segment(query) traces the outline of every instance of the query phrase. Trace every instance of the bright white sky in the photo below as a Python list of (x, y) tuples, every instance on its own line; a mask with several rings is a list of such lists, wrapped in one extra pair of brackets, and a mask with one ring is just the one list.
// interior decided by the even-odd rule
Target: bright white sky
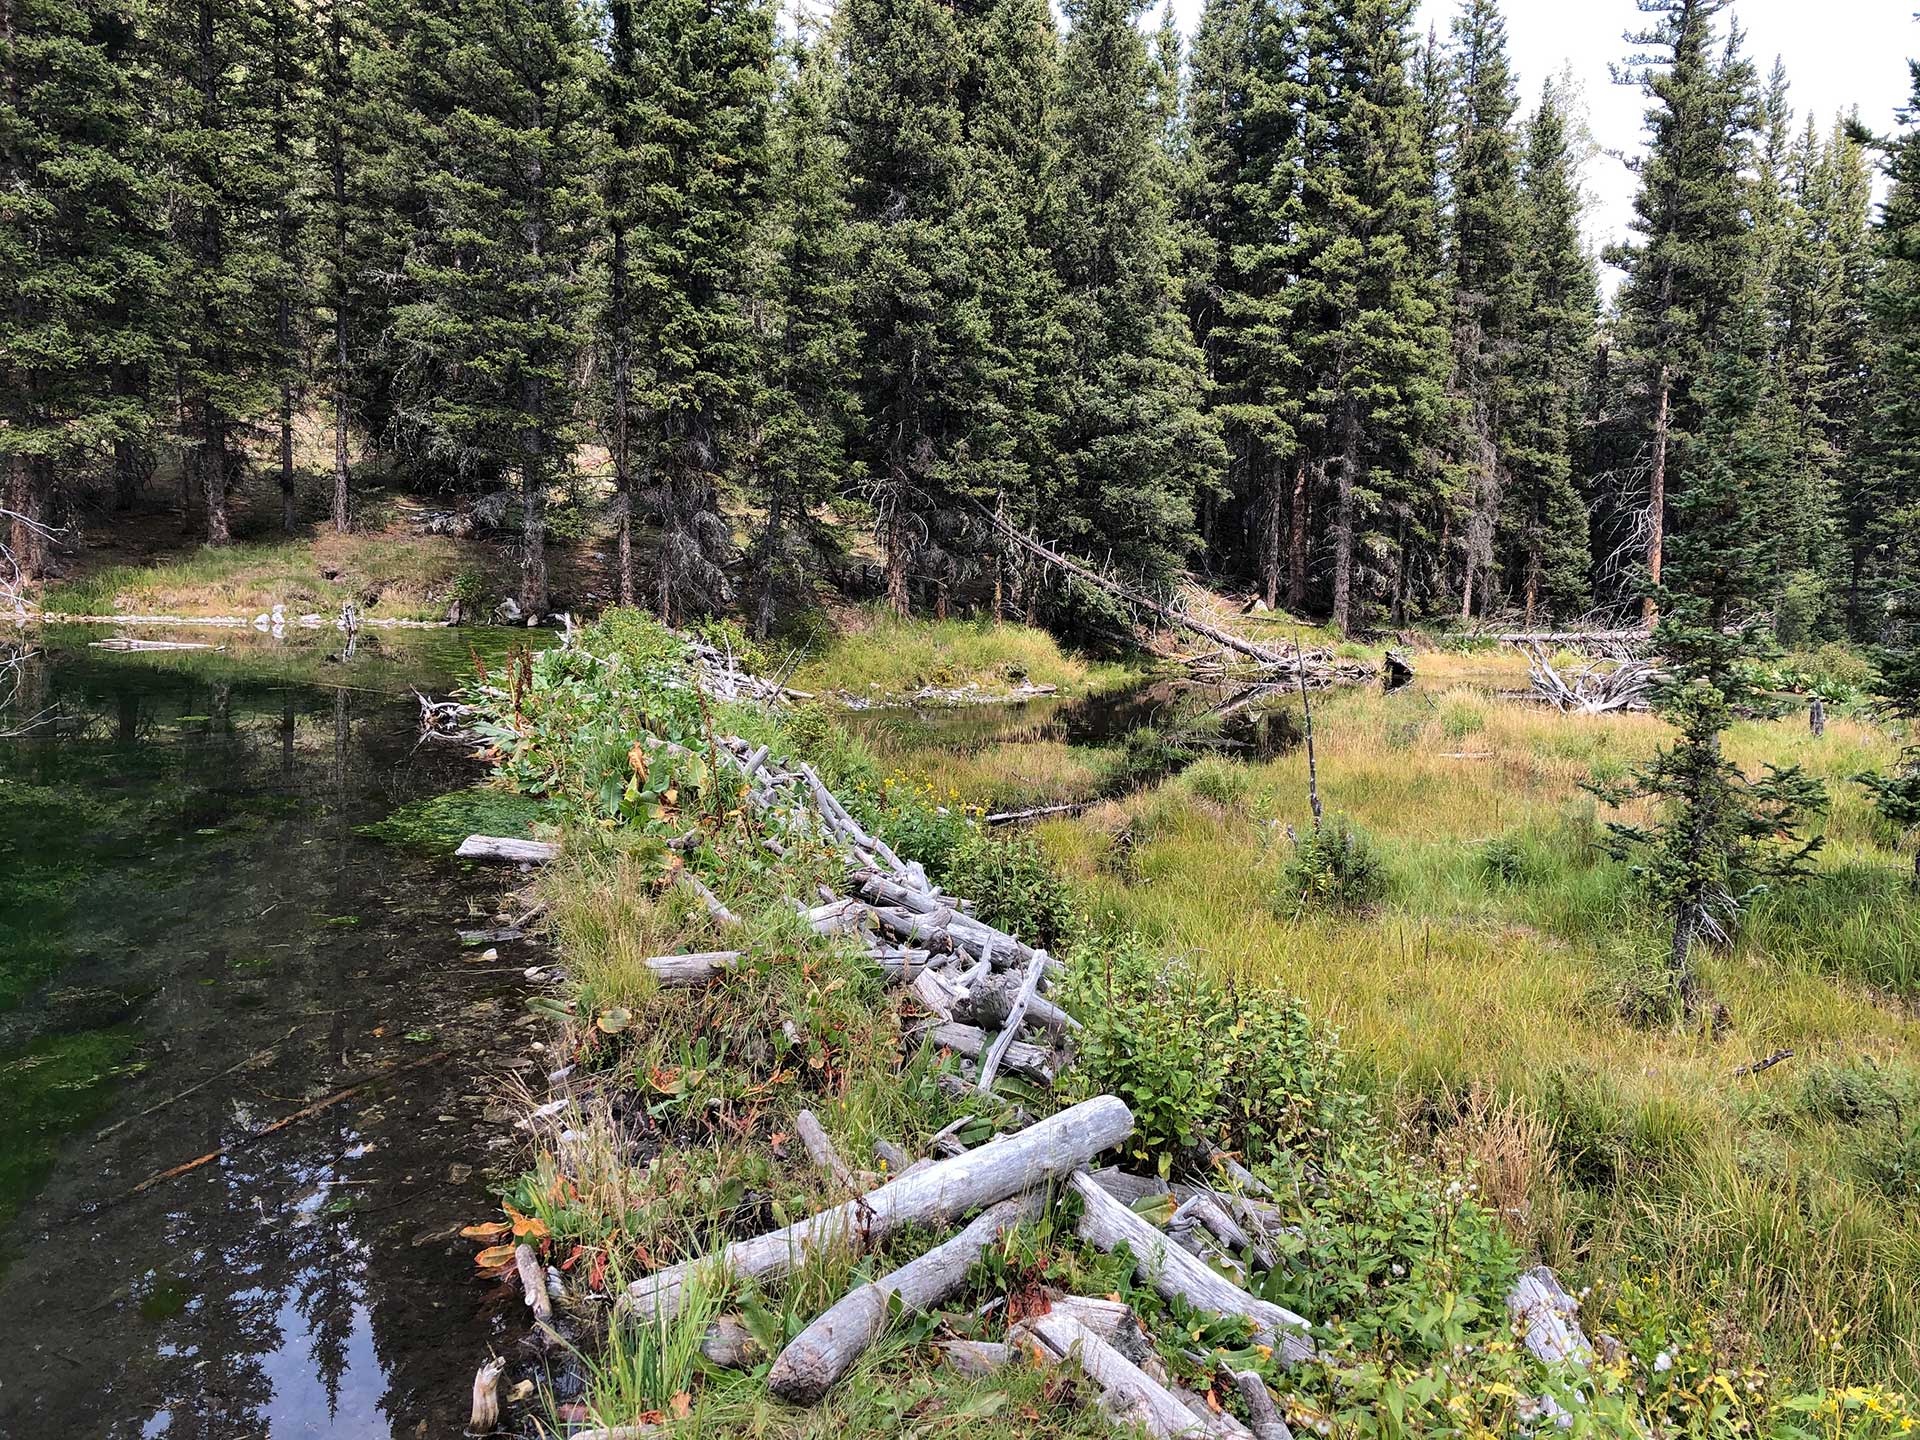
[[(1798, 128), (1810, 111), (1825, 130), (1836, 114), (1857, 105), (1862, 121), (1878, 134), (1891, 131), (1911, 92), (1907, 58), (1920, 55), (1920, 26), (1913, 17), (1920, 0), (1736, 0), (1730, 11), (1746, 31), (1746, 52), (1764, 78), (1776, 55), (1784, 57)], [(1537, 99), (1543, 79), (1568, 68), (1585, 90), (1594, 139), (1603, 150), (1640, 150), (1645, 99), (1636, 88), (1612, 85), (1608, 65), (1629, 53), (1622, 34), (1645, 22), (1632, 0), (1504, 0), (1510, 53), (1524, 106)], [(1593, 202), (1588, 225), (1596, 243), (1625, 237), (1635, 179), (1619, 161), (1603, 154), (1592, 160), (1585, 182)], [(1460, 0), (1420, 0), (1419, 22), (1423, 30), (1431, 24), (1444, 38)], [(1184, 33), (1190, 37), (1205, 0), (1169, 0)]]

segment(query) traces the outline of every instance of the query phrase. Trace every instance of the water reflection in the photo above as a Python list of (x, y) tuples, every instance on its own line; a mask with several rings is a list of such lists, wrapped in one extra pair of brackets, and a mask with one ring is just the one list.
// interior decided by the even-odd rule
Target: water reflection
[[(498, 875), (462, 875), (444, 861), (397, 852), (354, 833), (405, 800), (469, 781), (467, 764), (441, 747), (414, 748), (409, 682), (443, 685), (445, 666), (377, 647), (348, 665), (278, 650), (112, 655), (67, 647), (38, 653), (21, 672), (10, 716), (52, 714), (52, 721), (0, 743), (0, 1220), (8, 1237), (0, 1280), (0, 1432), (233, 1440), (232, 1436), (450, 1436), (460, 1432), (473, 1365), (506, 1331), (454, 1230), (487, 1210), (486, 1165), (507, 1152), (485, 1065), (517, 1064), (521, 946), (482, 966), (458, 946), (454, 926), (497, 893)], [(260, 1139), (260, 1129), (397, 1065), (409, 1066)], [(140, 1190), (148, 1176), (214, 1156)]]

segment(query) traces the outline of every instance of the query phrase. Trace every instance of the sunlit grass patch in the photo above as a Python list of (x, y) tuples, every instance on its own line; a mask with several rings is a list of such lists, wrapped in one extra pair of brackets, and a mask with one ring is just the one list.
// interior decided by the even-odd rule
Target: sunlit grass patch
[(1087, 659), (1068, 652), (1046, 631), (1022, 625), (981, 620), (929, 620), (898, 617), (877, 605), (861, 613), (858, 623), (835, 635), (825, 648), (802, 664), (792, 681), (797, 687), (820, 692), (843, 691), (858, 697), (900, 695), (926, 687), (955, 688), (973, 685), (986, 692), (1003, 692), (1023, 683), (1058, 686), (1063, 690), (1085, 690), (1125, 675), (1126, 667)]

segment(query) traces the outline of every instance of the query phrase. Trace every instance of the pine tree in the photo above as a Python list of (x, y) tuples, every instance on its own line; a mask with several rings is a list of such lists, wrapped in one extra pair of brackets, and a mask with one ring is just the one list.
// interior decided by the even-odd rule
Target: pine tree
[(547, 608), (546, 510), (550, 488), (570, 460), (575, 418), (572, 373), (583, 339), (583, 259), (593, 201), (582, 166), (587, 150), (587, 52), (579, 14), (569, 0), (494, 0), (441, 7), (420, 3), (387, 58), (423, 68), (385, 164), (406, 169), (431, 219), (412, 235), (393, 326), (397, 365), (409, 379), (398, 418), (422, 457), (465, 480), (518, 480), (522, 525), (520, 604), (534, 613)]
[(355, 81), (354, 58), (364, 45), (365, 25), (362, 0), (318, 0), (315, 11), (318, 56), (314, 89), (316, 158), (320, 171), (315, 221), (320, 289), (328, 315), (328, 388), (332, 416), (333, 466), (330, 523), (337, 534), (350, 528), (349, 398), (352, 385), (352, 317), (354, 309), (354, 253), (361, 212), (353, 203), (364, 181), (349, 133), (349, 117), (360, 110), (363, 100)]
[(662, 520), (654, 576), (657, 610), (668, 620), (715, 611), (731, 596), (724, 568), (731, 555), (731, 538), (720, 510), (718, 487), (729, 469), (730, 432), (740, 420), (755, 349), (744, 306), (751, 281), (748, 242), (766, 184), (768, 112), (773, 83), (773, 19), (765, 0), (644, 0), (634, 6), (636, 101), (632, 132), (641, 148), (631, 230), (636, 355), (647, 362), (635, 402), (649, 416), (652, 507)]
[(274, 334), (270, 366), (278, 400), (277, 460), (283, 530), (290, 533), (295, 528), (297, 504), (293, 449), (293, 418), (304, 371), (305, 331), (308, 320), (308, 257), (306, 251), (308, 212), (313, 198), (309, 192), (309, 132), (317, 116), (312, 73), (314, 36), (305, 7), (294, 0), (261, 0), (267, 47), (262, 99), (272, 161), (279, 182), (273, 210), (273, 269), (266, 279), (274, 309)]
[(1920, 581), (1920, 557), (1904, 539), (1920, 521), (1920, 122), (1920, 62), (1912, 66), (1914, 93), (1904, 132), (1891, 142), (1886, 167), (1891, 183), (1874, 237), (1875, 265), (1868, 294), (1873, 350), (1871, 392), (1862, 428), (1861, 479), (1848, 505), (1856, 527), (1849, 605), (1856, 634), (1882, 640), (1901, 609), (1906, 593)]
[(1628, 273), (1619, 298), (1622, 334), (1617, 359), (1632, 387), (1648, 482), (1644, 505), (1636, 505), (1645, 578), (1644, 615), (1653, 619), (1663, 570), (1668, 509), (1684, 479), (1688, 443), (1702, 423), (1704, 387), (1722, 326), (1748, 273), (1750, 243), (1744, 177), (1753, 107), (1751, 69), (1738, 53), (1739, 31), (1733, 31), (1721, 56), (1714, 55), (1714, 20), (1729, 0), (1638, 0), (1642, 11), (1657, 18), (1649, 29), (1628, 39), (1643, 49), (1618, 72), (1618, 79), (1643, 86), (1652, 102), (1647, 113), (1648, 151), (1636, 167), (1640, 181), (1632, 225), (1640, 237), (1611, 256)]
[(1667, 666), (1654, 706), (1679, 734), (1623, 787), (1596, 787), (1612, 802), (1648, 797), (1664, 802), (1667, 813), (1655, 827), (1611, 825), (1619, 852), (1633, 855), (1671, 924), (1667, 967), (1677, 1005), (1690, 1016), (1699, 1000), (1690, 954), (1696, 941), (1726, 940), (1751, 899), (1771, 881), (1788, 881), (1803, 873), (1823, 837), (1800, 840), (1795, 832), (1805, 816), (1825, 809), (1821, 786), (1794, 766), (1751, 778), (1725, 755), (1721, 739), (1737, 712), (1768, 713), (1773, 699), (1755, 675), (1755, 663), (1773, 653), (1768, 616), (1753, 593), (1752, 574), (1763, 564), (1770, 542), (1763, 499), (1787, 459), (1767, 362), (1762, 300), (1755, 274), (1725, 324), (1710, 374), (1700, 389), (1704, 419), (1687, 485), (1674, 499), (1675, 529), (1655, 599), (1660, 617), (1654, 641)]
[[(959, 180), (959, 226), (968, 241), (975, 326), (966, 341), (972, 358), (967, 387), (966, 464), (954, 481), (965, 496), (993, 511), (1002, 523), (1024, 530), (1052, 523), (1062, 484), (1057, 469), (1060, 379), (1068, 359), (1059, 281), (1050, 250), (1062, 223), (1059, 38), (1046, 0), (991, 0), (961, 30), (969, 58)], [(996, 617), (1009, 605), (1029, 614), (1033, 600), (1024, 555), (994, 538), (989, 559)], [(951, 557), (936, 582), (936, 607), (960, 569)]]
[(1077, 0), (1067, 8), (1070, 30), (1064, 53), (1063, 168), (1066, 196), (1058, 254), (1067, 331), (1073, 339), (1061, 457), (1071, 540), (1136, 579), (1164, 585), (1183, 564), (1193, 540), (1194, 495), (1216, 472), (1224, 458), (1216, 424), (1200, 407), (1206, 377), (1168, 268), (1174, 246), (1170, 202), (1154, 160), (1157, 147), (1146, 46), (1135, 25), (1138, 0)]
[(791, 61), (775, 114), (769, 187), (772, 210), (759, 301), (762, 360), (755, 414), (754, 472), (765, 515), (755, 547), (754, 630), (763, 637), (771, 631), (780, 601), (802, 598), (806, 576), (803, 552), (817, 508), (846, 480), (849, 437), (859, 417), (853, 379), (855, 337), (851, 317), (854, 264), (841, 142), (834, 126), (839, 78), (823, 39), (804, 35), (791, 46)]
[(143, 8), (81, 0), (0, 0), (0, 303), (0, 459), (11, 562), (0, 569), (0, 586), (43, 575), (55, 494), (93, 457), (139, 444), (150, 418), (140, 395), (146, 373), (163, 359), (162, 317), (155, 304), (170, 260), (159, 232), (161, 198), (141, 117)]
[(1452, 26), (1452, 73), (1456, 77), (1450, 141), (1451, 267), (1453, 388), (1464, 412), (1466, 507), (1460, 607), (1463, 622), (1471, 616), (1476, 579), (1481, 585), (1483, 611), (1489, 608), (1495, 590), (1496, 530), (1507, 447), (1508, 367), (1521, 315), (1520, 230), (1521, 211), (1512, 121), (1518, 104), (1506, 55), (1506, 33), (1496, 0), (1469, 0)]
[(1230, 558), (1247, 557), (1268, 607), (1278, 604), (1283, 568), (1288, 577), (1288, 603), (1297, 608), (1305, 602), (1307, 523), (1306, 381), (1292, 333), (1292, 311), (1301, 289), (1300, 107), (1304, 99), (1295, 9), (1258, 0), (1210, 0), (1195, 36), (1190, 120), (1192, 185), (1187, 202), (1190, 223), (1204, 236), (1205, 283), (1192, 288), (1189, 309), (1196, 338), (1203, 347), (1229, 455), (1225, 481), (1250, 540), (1211, 538)]
[(155, 0), (158, 63), (166, 79), (159, 92), (159, 144), (169, 163), (175, 249), (172, 306), (178, 318), (180, 437), (188, 458), (182, 482), (204, 502), (206, 541), (221, 546), (231, 539), (229, 496), (244, 464), (236, 442), (239, 430), (267, 410), (277, 387), (279, 295), (285, 288), (278, 224), (281, 184), (274, 152), (274, 84), (272, 66), (255, 63), (272, 52), (271, 26), (256, 0)]
[(954, 12), (932, 0), (847, 0), (838, 33), (846, 76), (845, 101), (856, 252), (864, 259), (856, 287), (866, 484), (883, 561), (887, 602), (897, 614), (909, 610), (909, 569), (954, 501), (951, 493), (966, 390), (979, 350), (966, 244), (954, 220), (963, 167), (963, 120), (959, 90), (967, 56)]
[(1325, 398), (1323, 460), (1335, 477), (1330, 532), (1333, 555), (1331, 610), (1334, 625), (1351, 633), (1383, 596), (1405, 605), (1406, 555), (1423, 540), (1427, 518), (1440, 509), (1435, 477), (1418, 466), (1422, 444), (1443, 413), (1445, 338), (1426, 261), (1432, 252), (1432, 168), (1421, 153), (1422, 105), (1408, 75), (1410, 0), (1307, 0), (1303, 5), (1307, 58), (1303, 180), (1302, 271), (1312, 277), (1297, 308), (1296, 334), (1313, 376), (1312, 392)]
[(1588, 594), (1588, 527), (1586, 510), (1573, 482), (1572, 459), (1583, 386), (1593, 345), (1597, 308), (1596, 276), (1580, 235), (1580, 198), (1561, 100), (1550, 83), (1529, 121), (1519, 200), (1518, 313), (1507, 363), (1501, 456), (1506, 475), (1502, 532), (1505, 570), (1519, 578), (1525, 629), (1534, 630), (1540, 611), (1563, 618), (1584, 610)]

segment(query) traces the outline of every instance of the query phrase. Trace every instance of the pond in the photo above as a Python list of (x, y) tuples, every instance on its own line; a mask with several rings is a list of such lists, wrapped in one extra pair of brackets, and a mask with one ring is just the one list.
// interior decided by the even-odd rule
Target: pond
[(487, 1168), (514, 1158), (502, 1082), (514, 1069), (533, 1072), (523, 970), (542, 958), (531, 942), (463, 947), (457, 929), (487, 926), (510, 875), (394, 848), (356, 833), (403, 802), (471, 783), (477, 767), (449, 746), (415, 747), (413, 686), (445, 687), (473, 644), (497, 653), (508, 637), (431, 633), (364, 636), (349, 659), (333, 634), (282, 643), (251, 635), (210, 637), (218, 649), (120, 655), (89, 647), (99, 630), (32, 635), (11, 705), (0, 712), (0, 748), (0, 1224), (0, 1434), (181, 1437), (452, 1436), (462, 1430), (473, 1369), (490, 1347), (508, 1343), (517, 1296), (476, 1282), (461, 1225), (491, 1216)]

